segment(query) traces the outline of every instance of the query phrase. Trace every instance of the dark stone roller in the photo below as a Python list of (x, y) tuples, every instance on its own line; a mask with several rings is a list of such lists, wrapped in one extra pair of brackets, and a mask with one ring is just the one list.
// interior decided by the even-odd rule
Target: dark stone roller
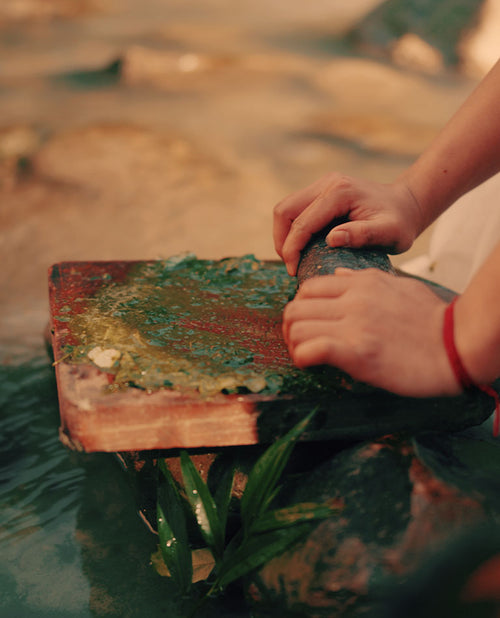
[(392, 274), (397, 274), (386, 253), (376, 248), (363, 248), (359, 249), (339, 247), (333, 248), (326, 244), (326, 236), (332, 228), (331, 224), (313, 236), (302, 252), (298, 267), (297, 276), (299, 287), (304, 280), (317, 276), (334, 274), (335, 270), (340, 267), (358, 270), (369, 268), (376, 268)]

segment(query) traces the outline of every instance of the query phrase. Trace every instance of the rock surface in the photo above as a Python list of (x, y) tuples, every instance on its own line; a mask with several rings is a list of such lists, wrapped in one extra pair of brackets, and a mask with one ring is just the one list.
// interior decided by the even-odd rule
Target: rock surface
[[(249, 595), (264, 614), (272, 608), (298, 616), (384, 616), (396, 590), (404, 600), (405, 583), (428, 564), (433, 564), (442, 551), (461, 536), (465, 537), (479, 527), (492, 526), (499, 513), (498, 482), (500, 455), (497, 446), (491, 446), (486, 464), (482, 454), (488, 447), (488, 438), (473, 433), (454, 436), (437, 434), (411, 442), (392, 436), (346, 449), (318, 467), (301, 481), (293, 496), (294, 500), (320, 501), (333, 498), (344, 506), (341, 516), (320, 522), (304, 541), (266, 565), (249, 588)], [(458, 603), (460, 588), (457, 581), (450, 593)], [(458, 455), (466, 451), (469, 455), (466, 468)], [(467, 555), (457, 555), (467, 573)]]

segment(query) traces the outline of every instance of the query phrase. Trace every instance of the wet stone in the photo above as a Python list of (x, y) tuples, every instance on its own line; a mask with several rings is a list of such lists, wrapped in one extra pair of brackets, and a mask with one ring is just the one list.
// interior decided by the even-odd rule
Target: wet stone
[[(462, 438), (469, 446), (469, 468), (455, 462), (445, 481), (442, 472), (451, 461), (451, 447), (445, 434), (434, 434), (432, 438), (425, 440), (425, 460), (418, 454), (424, 447), (397, 437), (388, 437), (354, 446), (342, 451), (304, 476), (292, 492), (292, 501), (323, 501), (333, 499), (342, 506), (342, 515), (320, 522), (304, 540), (263, 567), (248, 587), (248, 593), (256, 608), (257, 615), (269, 615), (269, 611), (289, 612), (295, 616), (386, 616), (396, 592), (400, 603), (404, 601), (408, 582), (417, 577), (425, 565), (435, 563), (444, 549), (480, 527), (491, 526), (500, 512), (498, 500), (492, 487), (500, 462), (500, 450), (497, 445), (488, 468), (483, 465), (482, 475), (489, 478), (491, 484), (483, 483), (481, 492), (475, 491), (470, 480), (481, 457), (476, 438), (466, 435)], [(446, 448), (440, 449), (435, 445), (442, 435)], [(459, 588), (453, 591), (457, 604)]]

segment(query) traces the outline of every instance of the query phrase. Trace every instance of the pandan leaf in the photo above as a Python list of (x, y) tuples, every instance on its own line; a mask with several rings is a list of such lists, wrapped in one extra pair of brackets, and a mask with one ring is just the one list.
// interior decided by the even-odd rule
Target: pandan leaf
[(244, 528), (246, 533), (250, 532), (253, 523), (268, 507), (275, 495), (277, 484), (289, 459), (296, 442), (305, 429), (315, 412), (315, 410), (297, 424), (287, 433), (270, 446), (257, 461), (251, 471), (241, 501), (241, 514)]
[(341, 509), (338, 504), (325, 502), (326, 503), (299, 503), (292, 506), (274, 510), (263, 514), (253, 523), (252, 530), (253, 533), (261, 533), (284, 528), (311, 521), (328, 518), (339, 513)]
[(217, 572), (217, 578), (211, 591), (222, 589), (232, 582), (246, 575), (283, 552), (294, 544), (310, 530), (310, 524), (299, 524), (290, 528), (273, 530), (266, 533), (252, 535), (234, 552), (232, 556), (221, 565)]
[(214, 500), (221, 525), (223, 531), (225, 531), (234, 480), (235, 469), (234, 464), (227, 467), (223, 474), (221, 479), (219, 479), (214, 495)]
[(217, 561), (222, 558), (224, 547), (224, 531), (212, 496), (207, 486), (199, 474), (186, 451), (182, 451), (180, 456), (182, 473), (186, 494), (199, 527), (204, 539)]
[(157, 517), (157, 522), (161, 553), (172, 578), (176, 583), (182, 592), (186, 592), (190, 587), (192, 579), (192, 561), (182, 500), (174, 480), (163, 460), (159, 460), (159, 466), (164, 479), (159, 479), (158, 486)]

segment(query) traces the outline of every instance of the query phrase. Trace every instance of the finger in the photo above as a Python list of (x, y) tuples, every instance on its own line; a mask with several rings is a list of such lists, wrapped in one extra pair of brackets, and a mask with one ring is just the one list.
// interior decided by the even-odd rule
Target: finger
[(298, 345), (290, 352), (293, 362), (297, 367), (302, 368), (311, 367), (321, 365), (329, 365), (336, 366), (335, 360), (337, 356), (336, 346), (334, 338), (322, 335), (303, 342)]
[[(351, 275), (355, 271), (345, 268), (337, 268), (335, 275), (325, 275), (313, 277), (303, 282), (300, 286), (296, 295), (295, 299), (320, 298), (337, 298), (346, 292), (350, 284), (350, 280), (344, 275)], [(338, 272), (341, 276), (337, 276)]]
[(305, 319), (292, 323), (289, 330), (287, 344), (291, 353), (299, 345), (310, 340), (313, 340), (322, 337), (331, 337), (335, 338), (337, 323), (332, 320)]
[(273, 238), (276, 251), (282, 257), (282, 248), (293, 221), (298, 217), (300, 213), (310, 205), (316, 198), (321, 191), (327, 179), (323, 177), (303, 189), (293, 193), (282, 200), (274, 207), (273, 214)]
[(319, 298), (304, 300), (294, 300), (285, 307), (283, 314), (282, 328), (285, 341), (288, 341), (288, 336), (291, 326), (295, 323), (306, 320), (335, 320), (340, 318), (342, 314), (338, 303), (334, 300)]
[(348, 208), (347, 204), (337, 197), (331, 192), (319, 194), (315, 200), (294, 219), (289, 228), (288, 234), (283, 244), (282, 251), (282, 257), (286, 264), (289, 274), (295, 275), (300, 257), (300, 253), (313, 235), (323, 229), (335, 219), (347, 213)]
[(383, 247), (389, 252), (397, 252), (396, 237), (396, 230), (384, 220), (372, 221), (363, 220), (365, 221), (350, 221), (342, 224), (332, 229), (326, 237), (327, 244), (332, 247), (345, 247), (358, 248), (372, 246)]
[(309, 199), (305, 196), (292, 195), (281, 202), (275, 207), (273, 214), (273, 239), (276, 252), (282, 257), (282, 251), (283, 245), (288, 235), (291, 226), (294, 220), (310, 203), (313, 198)]

